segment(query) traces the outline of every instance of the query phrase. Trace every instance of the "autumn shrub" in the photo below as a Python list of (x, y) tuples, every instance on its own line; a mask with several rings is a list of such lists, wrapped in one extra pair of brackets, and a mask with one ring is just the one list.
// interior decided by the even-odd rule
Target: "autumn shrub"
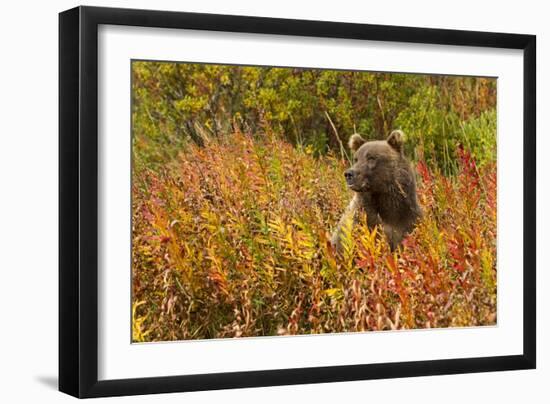
[(330, 235), (351, 196), (342, 176), (346, 162), (334, 152), (316, 157), (312, 146), (295, 146), (272, 131), (255, 136), (237, 131), (229, 135), (205, 139), (202, 146), (190, 142), (170, 163), (155, 169), (139, 166), (133, 170), (132, 241), (133, 341), (152, 341), (404, 329), (496, 325), (496, 165), (489, 161), (479, 166), (465, 146), (456, 149), (457, 175), (445, 176), (422, 161), (417, 164), (419, 201), (425, 214), (413, 233), (405, 240), (401, 249), (392, 253), (378, 228), (369, 232), (364, 218), (344, 228), (342, 253), (338, 255), (329, 243)]

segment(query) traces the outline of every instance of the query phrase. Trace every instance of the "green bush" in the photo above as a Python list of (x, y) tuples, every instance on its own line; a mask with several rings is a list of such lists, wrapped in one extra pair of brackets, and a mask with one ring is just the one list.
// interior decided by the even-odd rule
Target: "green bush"
[(348, 137), (355, 131), (369, 139), (384, 139), (392, 129), (403, 129), (408, 137), (407, 147), (411, 157), (422, 153), (428, 162), (448, 174), (456, 172), (455, 151), (459, 143), (469, 148), (477, 161), (483, 162), (494, 158), (496, 130), (496, 83), (494, 79), (311, 69), (257, 67), (137, 61), (132, 63), (133, 79), (133, 122), (134, 162), (137, 167), (144, 166), (154, 169), (173, 159), (188, 142), (202, 145), (206, 141), (237, 130), (259, 137), (274, 131), (292, 144), (310, 148), (316, 157), (332, 151), (340, 155)]
[(457, 168), (456, 153), (460, 145), (468, 149), (478, 163), (482, 165), (496, 160), (496, 112), (494, 108), (483, 112), (478, 116), (474, 116), (466, 120), (461, 120), (457, 112), (449, 108), (441, 108), (438, 104), (438, 89), (434, 86), (421, 87), (410, 99), (408, 107), (399, 114), (395, 122), (395, 126), (403, 130), (406, 135), (406, 149), (409, 155), (417, 159), (425, 159), (431, 166), (441, 168), (445, 174), (455, 173)]

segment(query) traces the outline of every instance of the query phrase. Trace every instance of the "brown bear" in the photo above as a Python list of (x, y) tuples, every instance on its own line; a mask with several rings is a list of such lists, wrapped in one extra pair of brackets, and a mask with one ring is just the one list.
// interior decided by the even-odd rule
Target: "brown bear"
[(403, 145), (404, 135), (400, 130), (394, 130), (386, 140), (365, 141), (359, 134), (353, 134), (349, 140), (349, 146), (353, 154), (353, 166), (344, 173), (348, 187), (354, 192), (354, 196), (346, 210), (331, 239), (333, 245), (340, 251), (340, 239), (342, 226), (349, 217), (353, 214), (353, 221), (357, 220), (357, 213), (362, 211), (366, 213), (368, 228), (373, 229), (377, 224), (381, 226), (387, 238), (392, 251), (397, 248), (407, 233), (412, 231), (416, 222), (422, 214), (417, 199), (415, 174), (409, 160), (404, 156)]

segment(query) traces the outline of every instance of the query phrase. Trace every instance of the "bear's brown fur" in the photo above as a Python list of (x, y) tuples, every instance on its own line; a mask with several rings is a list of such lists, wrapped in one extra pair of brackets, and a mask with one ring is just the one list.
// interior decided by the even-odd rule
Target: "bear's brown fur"
[(353, 215), (353, 221), (357, 220), (358, 212), (366, 212), (368, 228), (372, 229), (378, 225), (382, 227), (392, 250), (396, 249), (406, 235), (413, 230), (415, 224), (422, 213), (417, 199), (415, 175), (409, 160), (405, 157), (403, 149), (403, 133), (397, 130), (392, 132), (386, 140), (378, 141), (366, 141), (358, 134), (352, 135), (349, 140), (349, 147), (353, 153), (354, 165), (344, 173), (348, 186), (355, 193), (332, 237), (332, 244), (340, 251), (340, 243), (341, 231), (346, 221)]

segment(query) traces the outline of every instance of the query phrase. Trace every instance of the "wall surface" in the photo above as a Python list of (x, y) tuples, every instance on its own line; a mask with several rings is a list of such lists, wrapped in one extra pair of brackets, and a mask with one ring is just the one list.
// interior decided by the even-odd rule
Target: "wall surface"
[[(4, 2), (1, 29), (0, 96), (2, 116), (0, 155), (1, 216), (0, 241), (2, 281), (0, 285), (0, 347), (1, 401), (7, 403), (30, 402), (67, 402), (73, 399), (57, 391), (57, 124), (57, 12), (79, 5), (72, 1), (42, 2)], [(343, 0), (336, 2), (303, 2), (284, 0), (266, 2), (250, 0), (178, 2), (160, 1), (92, 1), (87, 5), (142, 8), (324, 20), (426, 27), (525, 33), (536, 34), (538, 43), (538, 196), (538, 370), (313, 385), (117, 398), (109, 402), (231, 402), (344, 402), (355, 400), (362, 402), (453, 403), (476, 402), (548, 402), (550, 394), (547, 385), (550, 378), (550, 353), (546, 341), (550, 340), (548, 309), (550, 305), (550, 276), (544, 268), (549, 257), (550, 236), (540, 230), (550, 226), (549, 213), (542, 207), (550, 205), (550, 193), (546, 185), (550, 171), (542, 154), (549, 147), (550, 118), (544, 112), (550, 109), (550, 78), (541, 72), (550, 72), (550, 29), (544, 2), (526, 0), (509, 4), (496, 1), (485, 2), (466, 0), (444, 4), (439, 1), (406, 1), (362, 2)]]

